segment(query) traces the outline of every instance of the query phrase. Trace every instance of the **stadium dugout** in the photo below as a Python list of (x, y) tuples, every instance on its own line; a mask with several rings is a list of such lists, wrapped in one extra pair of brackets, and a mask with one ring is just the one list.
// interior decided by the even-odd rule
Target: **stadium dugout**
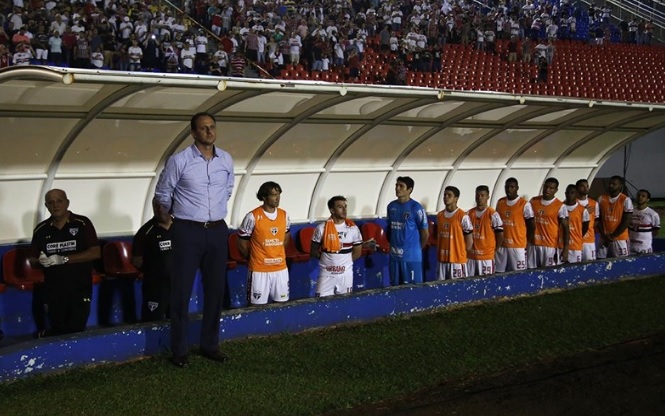
[[(602, 165), (616, 149), (665, 126), (665, 105), (399, 86), (377, 86), (304, 81), (238, 79), (178, 74), (108, 72), (47, 67), (14, 67), (0, 72), (0, 255), (30, 241), (34, 226), (48, 215), (43, 203), (44, 192), (52, 188), (66, 189), (74, 211), (90, 217), (103, 241), (128, 240), (152, 214), (151, 201), (158, 176), (168, 157), (191, 143), (189, 124), (191, 115), (202, 110), (215, 114), (218, 124), (218, 145), (233, 154), (236, 180), (227, 220), (231, 228), (237, 228), (245, 213), (256, 206), (255, 193), (261, 183), (272, 179), (284, 189), (280, 204), (290, 214), (294, 232), (328, 217), (326, 202), (331, 195), (343, 194), (348, 198), (349, 216), (359, 223), (370, 221), (385, 225), (386, 206), (394, 197), (394, 183), (397, 176), (412, 176), (416, 184), (413, 195), (432, 216), (443, 208), (443, 187), (453, 184), (463, 191), (458, 206), (471, 209), (476, 185), (489, 185), (493, 206), (502, 195), (505, 178), (516, 177), (520, 182), (520, 194), (528, 198), (539, 194), (544, 179), (553, 175), (564, 185), (585, 177), (591, 182)], [(229, 273), (232, 309), (223, 314), (223, 339), (284, 332), (425, 310), (471, 301), (536, 293), (544, 290), (656, 273), (664, 267), (661, 253), (620, 261), (609, 260), (524, 273), (510, 273), (456, 282), (432, 283), (431, 269), (424, 285), (395, 288), (385, 287), (385, 254), (376, 252), (374, 261), (362, 263), (361, 279), (352, 295), (323, 300), (311, 298), (316, 261), (306, 261), (291, 265), (296, 300), (282, 306), (248, 311), (239, 299), (247, 266), (238, 263)], [(168, 323), (91, 330), (68, 337), (25, 341), (0, 348), (0, 381), (92, 362), (117, 361), (159, 352), (168, 342)], [(25, 337), (31, 333), (30, 293), (8, 285), (0, 296), (0, 322), (9, 337)], [(191, 301), (190, 312), (199, 313), (200, 287)], [(93, 312), (88, 327), (97, 327), (97, 316)], [(560, 199), (566, 186), (560, 186)]]

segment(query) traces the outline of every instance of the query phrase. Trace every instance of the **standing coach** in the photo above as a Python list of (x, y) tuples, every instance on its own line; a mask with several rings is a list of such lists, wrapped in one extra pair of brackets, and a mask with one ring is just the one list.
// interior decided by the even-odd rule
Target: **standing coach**
[(171, 282), (171, 308), (170, 312), (172, 359), (173, 364), (181, 368), (189, 366), (187, 338), (189, 318), (188, 309), (193, 283), (197, 270), (201, 270), (204, 295), (202, 324), (200, 338), (200, 351), (203, 356), (214, 361), (223, 362), (229, 358), (219, 350), (219, 328), (223, 297), (226, 283), (226, 267), (228, 255), (228, 228), (224, 219), (227, 214), (227, 207), (234, 185), (234, 167), (231, 155), (214, 145), (216, 138), (216, 122), (213, 116), (207, 113), (197, 113), (191, 119), (191, 134), (194, 140), (192, 145), (169, 158), (156, 186), (155, 196), (165, 210), (172, 213), (174, 220), (172, 234), (174, 269)]

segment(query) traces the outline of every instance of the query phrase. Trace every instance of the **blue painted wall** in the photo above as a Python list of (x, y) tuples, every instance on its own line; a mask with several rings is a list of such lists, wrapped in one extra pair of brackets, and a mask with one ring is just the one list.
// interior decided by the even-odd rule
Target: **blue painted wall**
[[(413, 313), (479, 301), (537, 294), (550, 289), (566, 289), (586, 285), (663, 274), (665, 270), (665, 254), (659, 253), (617, 260), (608, 260), (485, 277), (442, 282), (430, 282), (418, 285), (373, 289), (337, 297), (318, 299), (310, 298), (262, 308), (245, 308), (225, 311), (221, 318), (220, 339), (229, 340), (254, 336), (292, 332), (350, 322), (363, 322), (396, 315)], [(168, 322), (151, 324), (138, 324), (114, 328), (97, 329), (65, 337), (30, 340), (0, 348), (0, 381), (14, 380), (35, 374), (41, 374), (105, 362), (117, 362), (166, 351), (169, 341)], [(190, 345), (197, 343), (200, 322), (197, 315), (190, 326)]]

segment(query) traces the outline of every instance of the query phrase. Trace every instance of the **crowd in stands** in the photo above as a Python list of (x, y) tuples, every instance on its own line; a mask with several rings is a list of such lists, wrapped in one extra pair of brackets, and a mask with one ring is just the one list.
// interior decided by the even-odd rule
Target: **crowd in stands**
[[(590, 7), (588, 15), (568, 0), (488, 0), (483, 3), (466, 0), (265, 0), (221, 0), (217, 2), (198, 0), (172, 3), (143, 0), (58, 1), (54, 0), (12, 0), (0, 16), (0, 68), (15, 65), (43, 64), (83, 68), (241, 76), (250, 68), (255, 76), (280, 76), (286, 67), (297, 67), (309, 71), (335, 71), (345, 75), (345, 81), (357, 80), (367, 48), (384, 54), (393, 65), (384, 72), (386, 83), (404, 84), (406, 71), (439, 72), (446, 44), (461, 44), (491, 53), (503, 53), (512, 61), (522, 60), (543, 66), (542, 57), (550, 64), (554, 51), (554, 41), (558, 39), (577, 39), (578, 19), (589, 18), (589, 36), (599, 44), (610, 37), (609, 7)], [(653, 22), (634, 19), (620, 24), (621, 40), (628, 42), (649, 44), (653, 33)]]

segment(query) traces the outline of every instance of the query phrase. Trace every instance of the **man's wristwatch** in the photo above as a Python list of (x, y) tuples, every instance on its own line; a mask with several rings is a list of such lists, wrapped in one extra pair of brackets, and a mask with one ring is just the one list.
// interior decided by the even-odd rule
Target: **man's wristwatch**
[(69, 257), (65, 256), (63, 256), (63, 264), (65, 264), (69, 262)]

